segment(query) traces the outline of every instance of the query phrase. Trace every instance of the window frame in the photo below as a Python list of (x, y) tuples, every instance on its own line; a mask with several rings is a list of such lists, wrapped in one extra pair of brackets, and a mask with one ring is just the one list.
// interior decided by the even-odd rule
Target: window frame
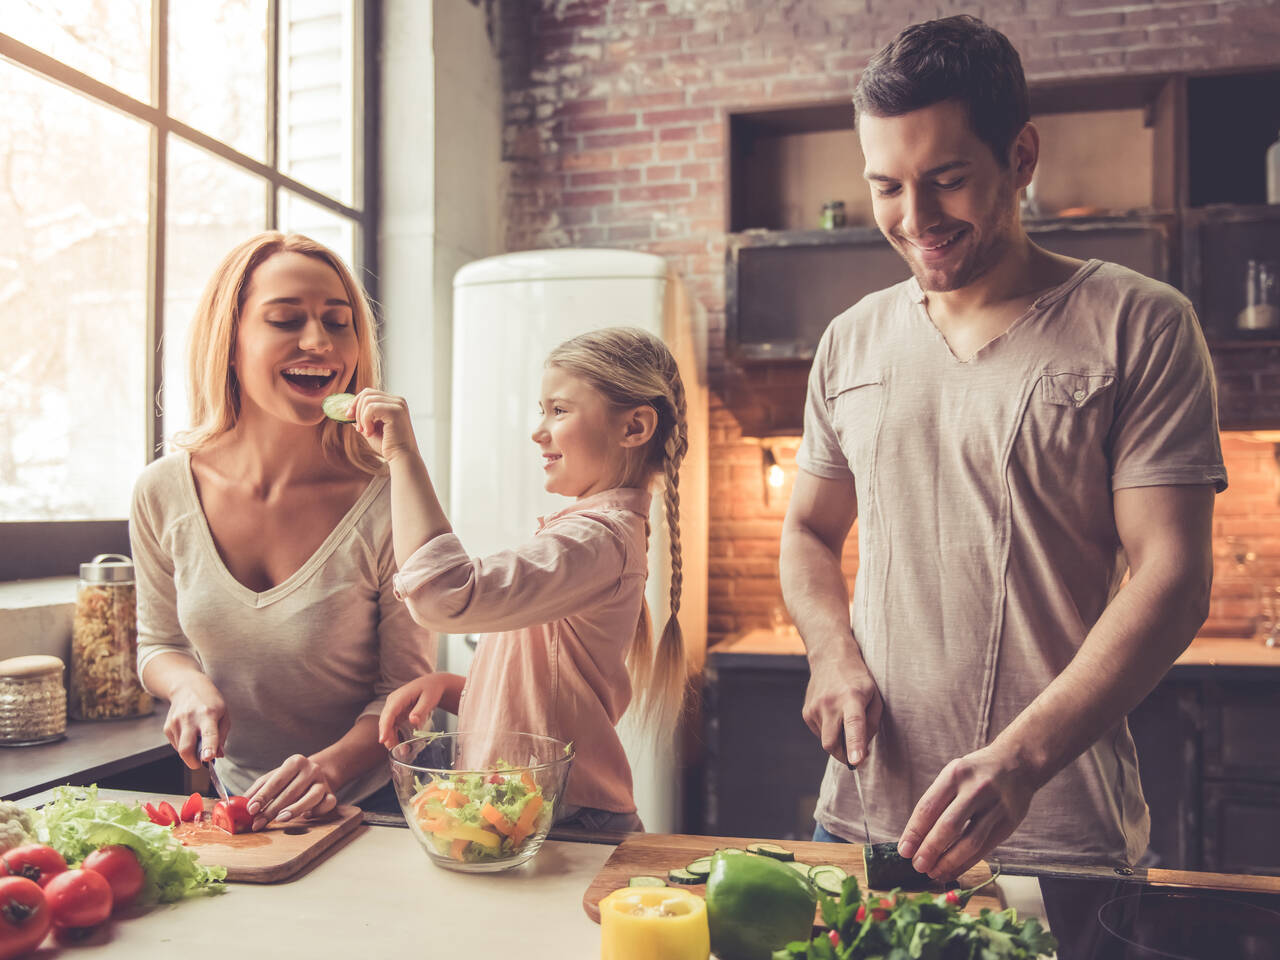
[[(0, 31), (0, 55), (2, 59), (148, 125), (150, 140), (146, 328), (149, 353), (144, 389), (146, 398), (146, 464), (163, 454), (164, 414), (156, 400), (162, 388), (166, 222), (169, 136), (175, 136), (259, 178), (266, 191), (266, 229), (277, 228), (280, 191), (286, 190), (353, 222), (356, 228), (354, 272), (377, 305), (378, 115), (379, 80), (377, 70), (381, 25), (377, 0), (356, 0), (353, 4), (354, 115), (353, 136), (355, 206), (347, 205), (288, 176), (278, 168), (280, 1), (267, 0), (266, 160), (261, 162), (168, 114), (169, 0), (152, 0), (150, 66), (152, 103), (140, 101)], [(76, 575), (79, 565), (100, 553), (130, 553), (127, 519), (0, 521), (0, 581)]]

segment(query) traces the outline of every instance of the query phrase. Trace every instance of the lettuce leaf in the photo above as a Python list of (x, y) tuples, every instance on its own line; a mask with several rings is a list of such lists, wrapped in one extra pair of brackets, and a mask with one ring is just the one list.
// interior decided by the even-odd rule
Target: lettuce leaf
[(59, 787), (54, 789), (54, 799), (34, 814), (38, 840), (55, 848), (71, 864), (77, 864), (99, 847), (115, 844), (127, 846), (135, 852), (147, 878), (143, 897), (167, 904), (195, 894), (224, 892), (225, 867), (201, 865), (195, 852), (184, 846), (173, 836), (171, 828), (152, 823), (141, 806), (100, 798), (95, 785), (87, 787)]

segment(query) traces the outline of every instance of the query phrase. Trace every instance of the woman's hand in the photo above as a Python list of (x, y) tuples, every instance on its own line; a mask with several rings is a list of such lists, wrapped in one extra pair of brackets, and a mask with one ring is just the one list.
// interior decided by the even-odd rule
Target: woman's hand
[(286, 821), (304, 816), (320, 816), (334, 809), (337, 799), (327, 774), (318, 762), (307, 756), (296, 754), (286, 759), (279, 767), (258, 778), (246, 794), (249, 812), (253, 817), (252, 830), (259, 831), (271, 821)]
[(206, 675), (196, 670), (185, 671), (181, 680), (169, 692), (169, 708), (163, 729), (168, 740), (189, 768), (196, 769), (205, 761), (223, 756), (225, 743), (230, 727), (230, 721), (225, 702), (217, 688)]
[(456, 679), (455, 675), (431, 673), (403, 685), (388, 695), (378, 721), (378, 741), (390, 749), (402, 740), (397, 731), (407, 718), (414, 729), (421, 729), (430, 718), (431, 714), (449, 689), (451, 679)]
[(389, 462), (403, 455), (419, 457), (416, 439), (406, 401), (402, 398), (367, 388), (357, 395), (352, 412), (355, 426), (375, 451)]

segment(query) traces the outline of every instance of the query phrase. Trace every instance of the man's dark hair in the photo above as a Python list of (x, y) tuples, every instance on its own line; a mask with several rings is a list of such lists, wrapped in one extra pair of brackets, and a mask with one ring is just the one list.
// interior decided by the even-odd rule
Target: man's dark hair
[(854, 94), (855, 119), (865, 114), (882, 117), (894, 117), (947, 100), (956, 100), (966, 105), (974, 133), (990, 147), (1000, 165), (1007, 166), (1010, 146), (1030, 116), (1027, 85), (1018, 53), (1004, 35), (971, 15), (959, 15), (912, 25), (874, 55), (860, 79)]

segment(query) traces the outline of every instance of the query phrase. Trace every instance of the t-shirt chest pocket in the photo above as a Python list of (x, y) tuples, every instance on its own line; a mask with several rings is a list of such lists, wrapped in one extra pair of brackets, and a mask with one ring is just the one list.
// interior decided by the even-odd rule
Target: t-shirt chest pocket
[(1047, 373), (1040, 376), (1029, 400), (1023, 431), (1024, 438), (1030, 440), (1039, 451), (1061, 453), (1076, 461), (1089, 450), (1101, 451), (1113, 420), (1115, 375), (1106, 371)]
[(828, 413), (842, 449), (859, 486), (859, 495), (862, 496), (864, 485), (870, 478), (881, 421), (884, 398), (884, 384), (882, 378), (854, 380), (834, 388), (827, 398)]

